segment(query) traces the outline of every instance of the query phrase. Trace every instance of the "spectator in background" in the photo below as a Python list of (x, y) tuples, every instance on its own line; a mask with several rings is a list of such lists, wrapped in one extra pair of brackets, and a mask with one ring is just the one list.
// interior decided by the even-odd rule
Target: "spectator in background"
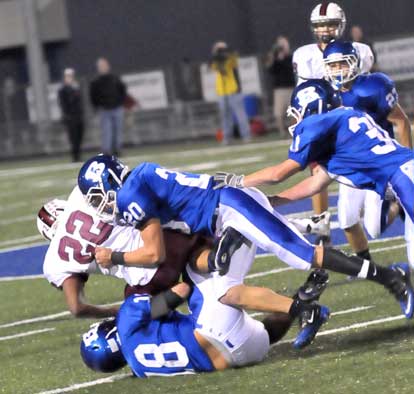
[(195, 63), (191, 62), (190, 58), (186, 57), (183, 57), (178, 65), (177, 76), (177, 84), (178, 96), (180, 100), (186, 101), (201, 100), (202, 97), (201, 92), (201, 79), (199, 65)]
[(292, 92), (295, 85), (295, 79), (292, 62), (292, 54), (290, 50), (290, 45), (288, 39), (284, 36), (278, 36), (268, 55), (266, 66), (272, 78), (273, 94), (273, 104), (274, 114), (276, 121), (276, 126), (280, 135), (284, 137), (288, 135), (286, 131), (286, 111), (289, 105)]
[(66, 128), (71, 146), (72, 161), (76, 162), (81, 161), (80, 152), (81, 154), (81, 147), (84, 131), (82, 95), (78, 83), (75, 78), (75, 71), (71, 68), (65, 68), (63, 75), (63, 84), (58, 93), (58, 100), (62, 115), (62, 121)]
[(125, 84), (121, 81), (120, 77), (112, 73), (110, 65), (107, 59), (103, 58), (99, 58), (96, 63), (98, 76), (91, 82), (90, 89), (90, 99), (92, 104), (95, 109), (99, 110), (100, 122), (102, 133), (102, 151), (106, 154), (111, 154), (119, 156), (122, 145), (124, 116), (124, 104), (127, 96)]
[(225, 42), (219, 41), (214, 44), (212, 50), (212, 58), (210, 64), (211, 69), (216, 73), (216, 91), (219, 98), (219, 106), (222, 119), (223, 139), (223, 144), (228, 144), (233, 134), (233, 124), (234, 126), (233, 114), (237, 121), (241, 138), (243, 142), (249, 142), (251, 137), (250, 132), (250, 127), (244, 105), (243, 95), (241, 92), (241, 88), (238, 70), (238, 57), (236, 53), (230, 50), (228, 46)]

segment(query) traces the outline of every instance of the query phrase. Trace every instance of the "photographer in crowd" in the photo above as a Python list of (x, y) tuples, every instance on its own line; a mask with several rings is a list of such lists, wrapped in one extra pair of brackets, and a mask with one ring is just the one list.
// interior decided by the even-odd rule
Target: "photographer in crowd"
[(295, 80), (292, 63), (292, 56), (288, 39), (283, 36), (278, 36), (268, 55), (266, 63), (267, 68), (272, 80), (273, 94), (273, 111), (276, 122), (276, 126), (278, 131), (282, 137), (286, 137), (288, 134), (286, 131), (286, 111), (290, 103), (291, 94), (295, 85)]
[(233, 134), (234, 116), (237, 120), (240, 135), (244, 143), (250, 141), (250, 127), (244, 105), (243, 96), (241, 92), (241, 88), (238, 70), (238, 58), (237, 54), (229, 49), (228, 45), (221, 41), (214, 44), (212, 50), (212, 58), (210, 64), (211, 69), (215, 71), (216, 75), (216, 91), (219, 98), (219, 106), (222, 119), (223, 139), (223, 144), (228, 144)]

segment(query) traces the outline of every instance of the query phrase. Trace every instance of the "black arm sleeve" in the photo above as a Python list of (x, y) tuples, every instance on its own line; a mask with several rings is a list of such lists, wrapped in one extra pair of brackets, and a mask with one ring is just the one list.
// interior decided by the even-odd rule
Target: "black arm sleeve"
[(170, 289), (161, 293), (156, 296), (152, 297), (151, 302), (151, 319), (157, 319), (165, 315), (172, 310), (173, 310), (183, 303), (185, 299), (179, 296), (174, 292)]

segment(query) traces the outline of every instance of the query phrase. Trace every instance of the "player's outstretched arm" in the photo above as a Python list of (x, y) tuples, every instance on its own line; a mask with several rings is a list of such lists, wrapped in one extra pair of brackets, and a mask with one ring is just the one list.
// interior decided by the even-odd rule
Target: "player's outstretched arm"
[(106, 307), (98, 306), (85, 303), (83, 299), (84, 282), (79, 276), (72, 276), (63, 281), (62, 287), (67, 305), (69, 310), (74, 317), (81, 318), (103, 318), (116, 316), (119, 308), (118, 306)]
[(402, 108), (398, 102), (393, 108), (389, 114), (387, 119), (394, 125), (396, 129), (395, 128), (397, 138), (402, 145), (411, 148), (413, 147), (412, 143), (411, 126), (408, 118), (405, 112)]
[(161, 225), (159, 219), (154, 219), (149, 220), (141, 229), (141, 237), (145, 245), (135, 250), (128, 252), (114, 252), (108, 248), (96, 247), (95, 252), (95, 258), (97, 263), (102, 267), (107, 268), (113, 265), (138, 266), (153, 266), (158, 265), (165, 260), (166, 254), (164, 240)]
[(263, 169), (251, 174), (244, 177), (244, 187), (254, 187), (267, 184), (275, 184), (279, 183), (293, 175), (298, 172), (302, 170), (298, 162), (288, 159), (279, 164)]
[(324, 189), (333, 181), (324, 170), (320, 169), (319, 171), (314, 171), (312, 176), (305, 179), (294, 186), (274, 196), (270, 196), (269, 200), (272, 206), (282, 205), (288, 202), (295, 201), (309, 197), (314, 195)]
[(246, 176), (229, 173), (219, 172), (213, 177), (216, 182), (214, 189), (218, 189), (227, 186), (240, 188), (245, 187), (254, 187), (267, 184), (276, 184), (288, 178), (298, 172), (302, 169), (296, 161), (288, 159), (277, 165), (265, 168), (256, 172)]

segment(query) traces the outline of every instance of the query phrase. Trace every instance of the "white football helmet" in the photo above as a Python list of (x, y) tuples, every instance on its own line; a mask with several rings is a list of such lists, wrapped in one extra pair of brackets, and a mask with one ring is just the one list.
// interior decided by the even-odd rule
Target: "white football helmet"
[(346, 24), (346, 20), (345, 13), (339, 5), (333, 2), (324, 2), (317, 5), (311, 12), (310, 20), (312, 32), (318, 42), (329, 43), (333, 39), (337, 39), (341, 37), (344, 31)]
[(37, 218), (37, 226), (38, 230), (42, 236), (46, 239), (50, 241), (56, 233), (56, 229), (58, 224), (58, 217), (64, 210), (66, 206), (67, 200), (53, 199), (42, 206), (38, 213)]

